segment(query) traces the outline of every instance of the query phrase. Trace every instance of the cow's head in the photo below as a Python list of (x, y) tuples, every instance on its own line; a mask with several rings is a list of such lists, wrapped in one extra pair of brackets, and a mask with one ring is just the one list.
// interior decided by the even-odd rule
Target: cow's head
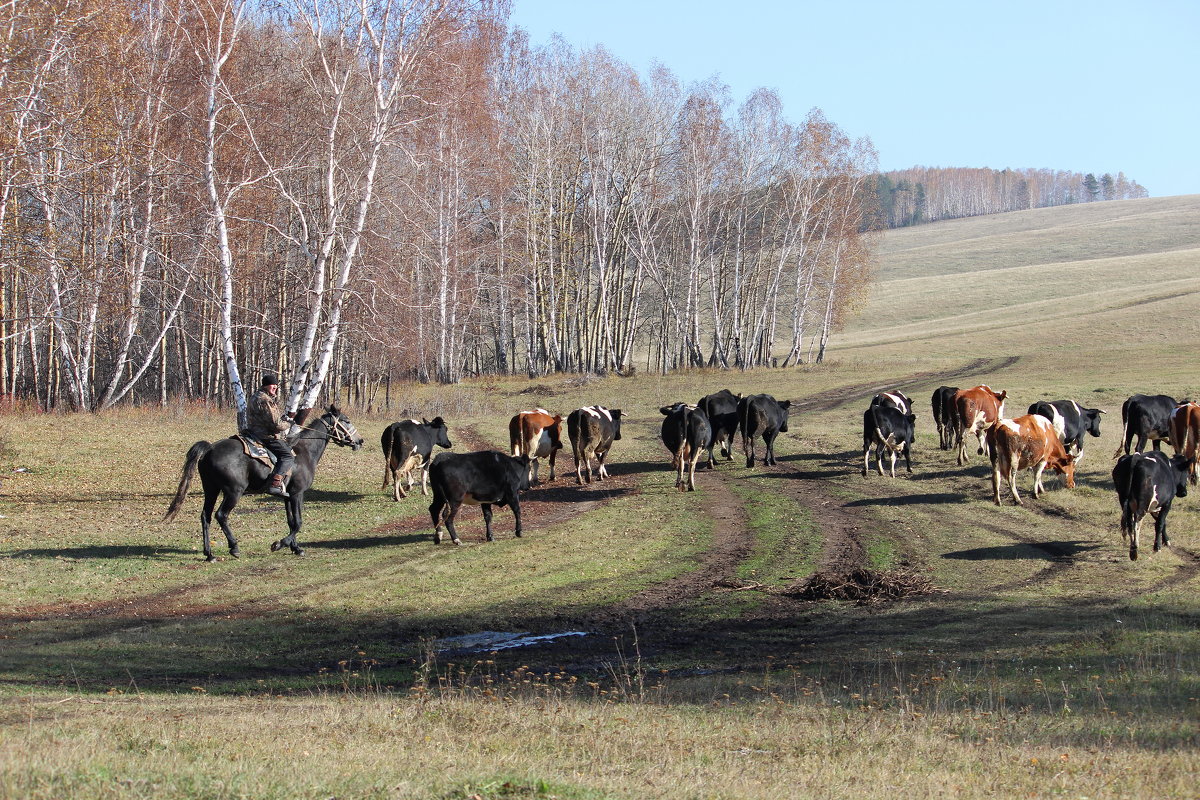
[(445, 448), (451, 448), (452, 444), (448, 436), (448, 428), (443, 418), (439, 416), (432, 421), (427, 423), (433, 432), (435, 445)]
[(621, 440), (621, 426), (620, 421), (622, 413), (621, 409), (609, 409), (609, 414), (611, 415), (613, 426), (613, 440)]
[(530, 458), (526, 455), (509, 457), (513, 463), (516, 474), (517, 491), (527, 491), (530, 487)]
[(790, 406), (790, 400), (785, 400), (778, 403), (779, 406), (782, 412), (782, 420), (779, 428), (779, 432), (788, 432), (788, 418)]
[(1085, 429), (1092, 437), (1100, 437), (1100, 416), (1106, 412), (1100, 409), (1082, 409), (1081, 421), (1084, 423)]
[(561, 439), (561, 425), (563, 418), (560, 414), (554, 414), (552, 423), (546, 426), (545, 430), (550, 437), (551, 443), (553, 449), (562, 449), (563, 445)]
[(1060, 474), (1064, 475), (1066, 488), (1075, 488), (1075, 473), (1076, 459), (1074, 455), (1066, 454), (1061, 457), (1056, 459), (1048, 460), (1047, 465)]

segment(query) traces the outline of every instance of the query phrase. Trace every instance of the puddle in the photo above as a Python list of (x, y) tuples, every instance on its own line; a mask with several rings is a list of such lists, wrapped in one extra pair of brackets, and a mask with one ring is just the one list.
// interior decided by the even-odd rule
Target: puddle
[(537, 635), (526, 632), (503, 632), (486, 631), (437, 640), (437, 652), (455, 651), (464, 652), (486, 652), (519, 648), (543, 643), (566, 637), (587, 636), (587, 632), (575, 631)]

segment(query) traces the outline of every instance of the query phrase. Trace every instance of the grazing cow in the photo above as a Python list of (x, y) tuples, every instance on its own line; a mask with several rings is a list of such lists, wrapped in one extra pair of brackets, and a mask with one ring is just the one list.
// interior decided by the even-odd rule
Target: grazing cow
[(933, 416), (939, 437), (939, 445), (942, 450), (950, 450), (954, 443), (956, 413), (954, 402), (955, 395), (959, 391), (958, 387), (942, 386), (935, 390), (932, 396), (932, 404)]
[(778, 401), (769, 394), (758, 394), (740, 399), (738, 407), (739, 423), (743, 441), (743, 448), (747, 458), (747, 467), (753, 467), (755, 462), (755, 438), (761, 436), (764, 441), (766, 453), (763, 460), (765, 465), (775, 465), (774, 444), (777, 434), (788, 432), (788, 417), (790, 406), (790, 400)]
[(620, 421), (622, 413), (620, 409), (607, 409), (601, 406), (579, 408), (568, 415), (567, 422), (569, 439), (572, 445), (578, 485), (583, 483), (582, 469), (586, 467), (587, 483), (592, 483), (592, 467), (591, 460), (594, 455), (598, 465), (598, 479), (602, 480), (608, 476), (605, 464), (605, 458), (613, 442), (621, 439)]
[(1112, 473), (1121, 509), (1121, 530), (1123, 539), (1129, 543), (1129, 556), (1131, 560), (1137, 560), (1141, 522), (1148, 512), (1155, 520), (1154, 552), (1169, 545), (1166, 528), (1166, 518), (1174, 497), (1186, 497), (1189, 471), (1186, 458), (1178, 455), (1170, 457), (1158, 450), (1145, 453), (1138, 452), (1120, 456)]
[(882, 405), (894, 408), (906, 415), (912, 413), (912, 400), (899, 391), (878, 393), (873, 397), (870, 406)]
[[(670, 406), (661, 407), (660, 412), (666, 417), (662, 424), (661, 434), (664, 444), (672, 454), (672, 463), (677, 475), (676, 487), (681, 491), (695, 491), (694, 476), (696, 465), (712, 441), (711, 425), (705, 413), (696, 406), (691, 406), (681, 402)], [(686, 469), (687, 475), (686, 481), (684, 475)]]
[(1197, 468), (1198, 446), (1200, 442), (1200, 404), (1192, 402), (1184, 402), (1172, 410), (1169, 420), (1169, 441), (1176, 455), (1181, 455), (1188, 460), (1190, 483), (1197, 485)]
[(389, 481), (394, 485), (393, 497), (396, 502), (407, 495), (402, 485), (402, 479), (406, 479), (410, 492), (414, 484), (413, 471), (419, 469), (421, 474), (422, 495), (427, 495), (429, 465), (434, 445), (449, 449), (453, 445), (448, 437), (448, 429), (442, 417), (438, 416), (432, 421), (404, 420), (390, 424), (381, 434), (381, 444), (385, 460), (385, 467), (382, 488), (387, 488)]
[(1165, 395), (1148, 395), (1134, 394), (1122, 404), (1122, 443), (1114, 454), (1114, 459), (1123, 453), (1129, 455), (1132, 439), (1137, 436), (1136, 452), (1142, 452), (1145, 448), (1146, 442), (1150, 439), (1155, 450), (1161, 450), (1160, 441), (1169, 439), (1169, 426), (1170, 414), (1180, 403), (1173, 398)]
[(433, 500), (429, 508), (434, 527), (433, 542), (440, 545), (442, 539), (441, 527), (444, 522), (454, 544), (462, 545), (453, 523), (462, 503), (480, 505), (484, 516), (487, 542), (493, 541), (491, 505), (510, 506), (515, 520), (515, 536), (520, 537), (522, 532), (518, 492), (529, 488), (529, 460), (527, 456), (513, 457), (497, 451), (483, 451), (463, 454), (441, 453), (433, 460), (430, 472)]
[(954, 396), (955, 418), (954, 422), (959, 465), (965, 464), (968, 459), (965, 439), (968, 434), (976, 436), (979, 445), (978, 453), (982, 455), (987, 453), (985, 432), (994, 423), (1003, 417), (1006, 391), (996, 392), (985, 384), (971, 388), (957, 391)]
[(1048, 467), (1065, 476), (1067, 488), (1074, 488), (1075, 459), (1067, 452), (1051, 422), (1040, 414), (1029, 414), (1013, 419), (1000, 419), (988, 428), (986, 435), (992, 463), (993, 498), (996, 505), (1001, 505), (1000, 484), (1002, 476), (1006, 479), (1015, 502), (1019, 505), (1023, 504), (1016, 487), (1016, 479), (1020, 470), (1032, 468), (1035, 472), (1033, 493), (1036, 499), (1043, 492), (1042, 473)]
[(561, 440), (561, 415), (556, 414), (552, 415), (544, 409), (540, 408), (533, 411), (521, 411), (512, 418), (509, 424), (511, 452), (513, 456), (526, 456), (531, 460), (530, 484), (539, 483), (538, 468), (540, 459), (547, 458), (550, 466), (549, 480), (553, 482), (555, 475), (555, 462), (557, 451), (563, 448)]
[(730, 462), (733, 458), (732, 454), (733, 440), (738, 428), (738, 404), (742, 396), (725, 389), (716, 393), (707, 395), (701, 399), (697, 405), (708, 417), (712, 430), (712, 440), (708, 447), (708, 466), (713, 469), (717, 464), (713, 453), (714, 447), (719, 443), (721, 453)]
[(889, 405), (878, 405), (873, 402), (864, 413), (863, 430), (863, 478), (867, 475), (870, 458), (870, 450), (873, 445), (876, 449), (879, 474), (884, 476), (883, 459), (886, 451), (891, 457), (890, 469), (891, 477), (895, 478), (895, 465), (898, 452), (904, 454), (907, 471), (912, 473), (910, 456), (914, 435), (915, 414), (903, 412)]
[(1076, 465), (1082, 460), (1084, 433), (1089, 434), (1094, 437), (1100, 437), (1100, 416), (1105, 413), (1102, 409), (1085, 408), (1075, 401), (1067, 400), (1039, 401), (1029, 405), (1027, 413), (1040, 415), (1050, 420), (1055, 430), (1069, 453), (1075, 457)]

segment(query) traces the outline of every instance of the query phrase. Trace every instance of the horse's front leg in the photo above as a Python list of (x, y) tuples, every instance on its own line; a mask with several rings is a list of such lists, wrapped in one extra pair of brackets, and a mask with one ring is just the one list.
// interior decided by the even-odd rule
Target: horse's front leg
[(285, 537), (272, 544), (271, 551), (275, 552), (285, 546), (289, 547), (294, 555), (303, 555), (304, 551), (297, 541), (297, 537), (301, 529), (302, 517), (303, 493), (293, 491), (290, 497), (285, 500), (285, 509), (290, 533)]

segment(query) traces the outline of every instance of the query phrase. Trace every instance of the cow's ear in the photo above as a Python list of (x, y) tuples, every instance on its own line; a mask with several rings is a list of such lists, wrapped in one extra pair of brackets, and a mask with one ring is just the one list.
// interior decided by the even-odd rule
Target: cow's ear
[(431, 424), (430, 423), (428, 419), (424, 417), (422, 417), (422, 424), (427, 425)]
[(910, 422), (911, 423), (915, 423), (917, 416), (916, 414), (909, 414), (907, 418)]
[(789, 400), (785, 400), (779, 403), (782, 408), (786, 409), (790, 409), (791, 401)]
[(660, 408), (660, 413), (664, 415), (668, 415), (671, 413), (672, 407), (668, 406), (664, 406)]
[(620, 418), (622, 411), (619, 409), (610, 409), (611, 416), (615, 419)]

